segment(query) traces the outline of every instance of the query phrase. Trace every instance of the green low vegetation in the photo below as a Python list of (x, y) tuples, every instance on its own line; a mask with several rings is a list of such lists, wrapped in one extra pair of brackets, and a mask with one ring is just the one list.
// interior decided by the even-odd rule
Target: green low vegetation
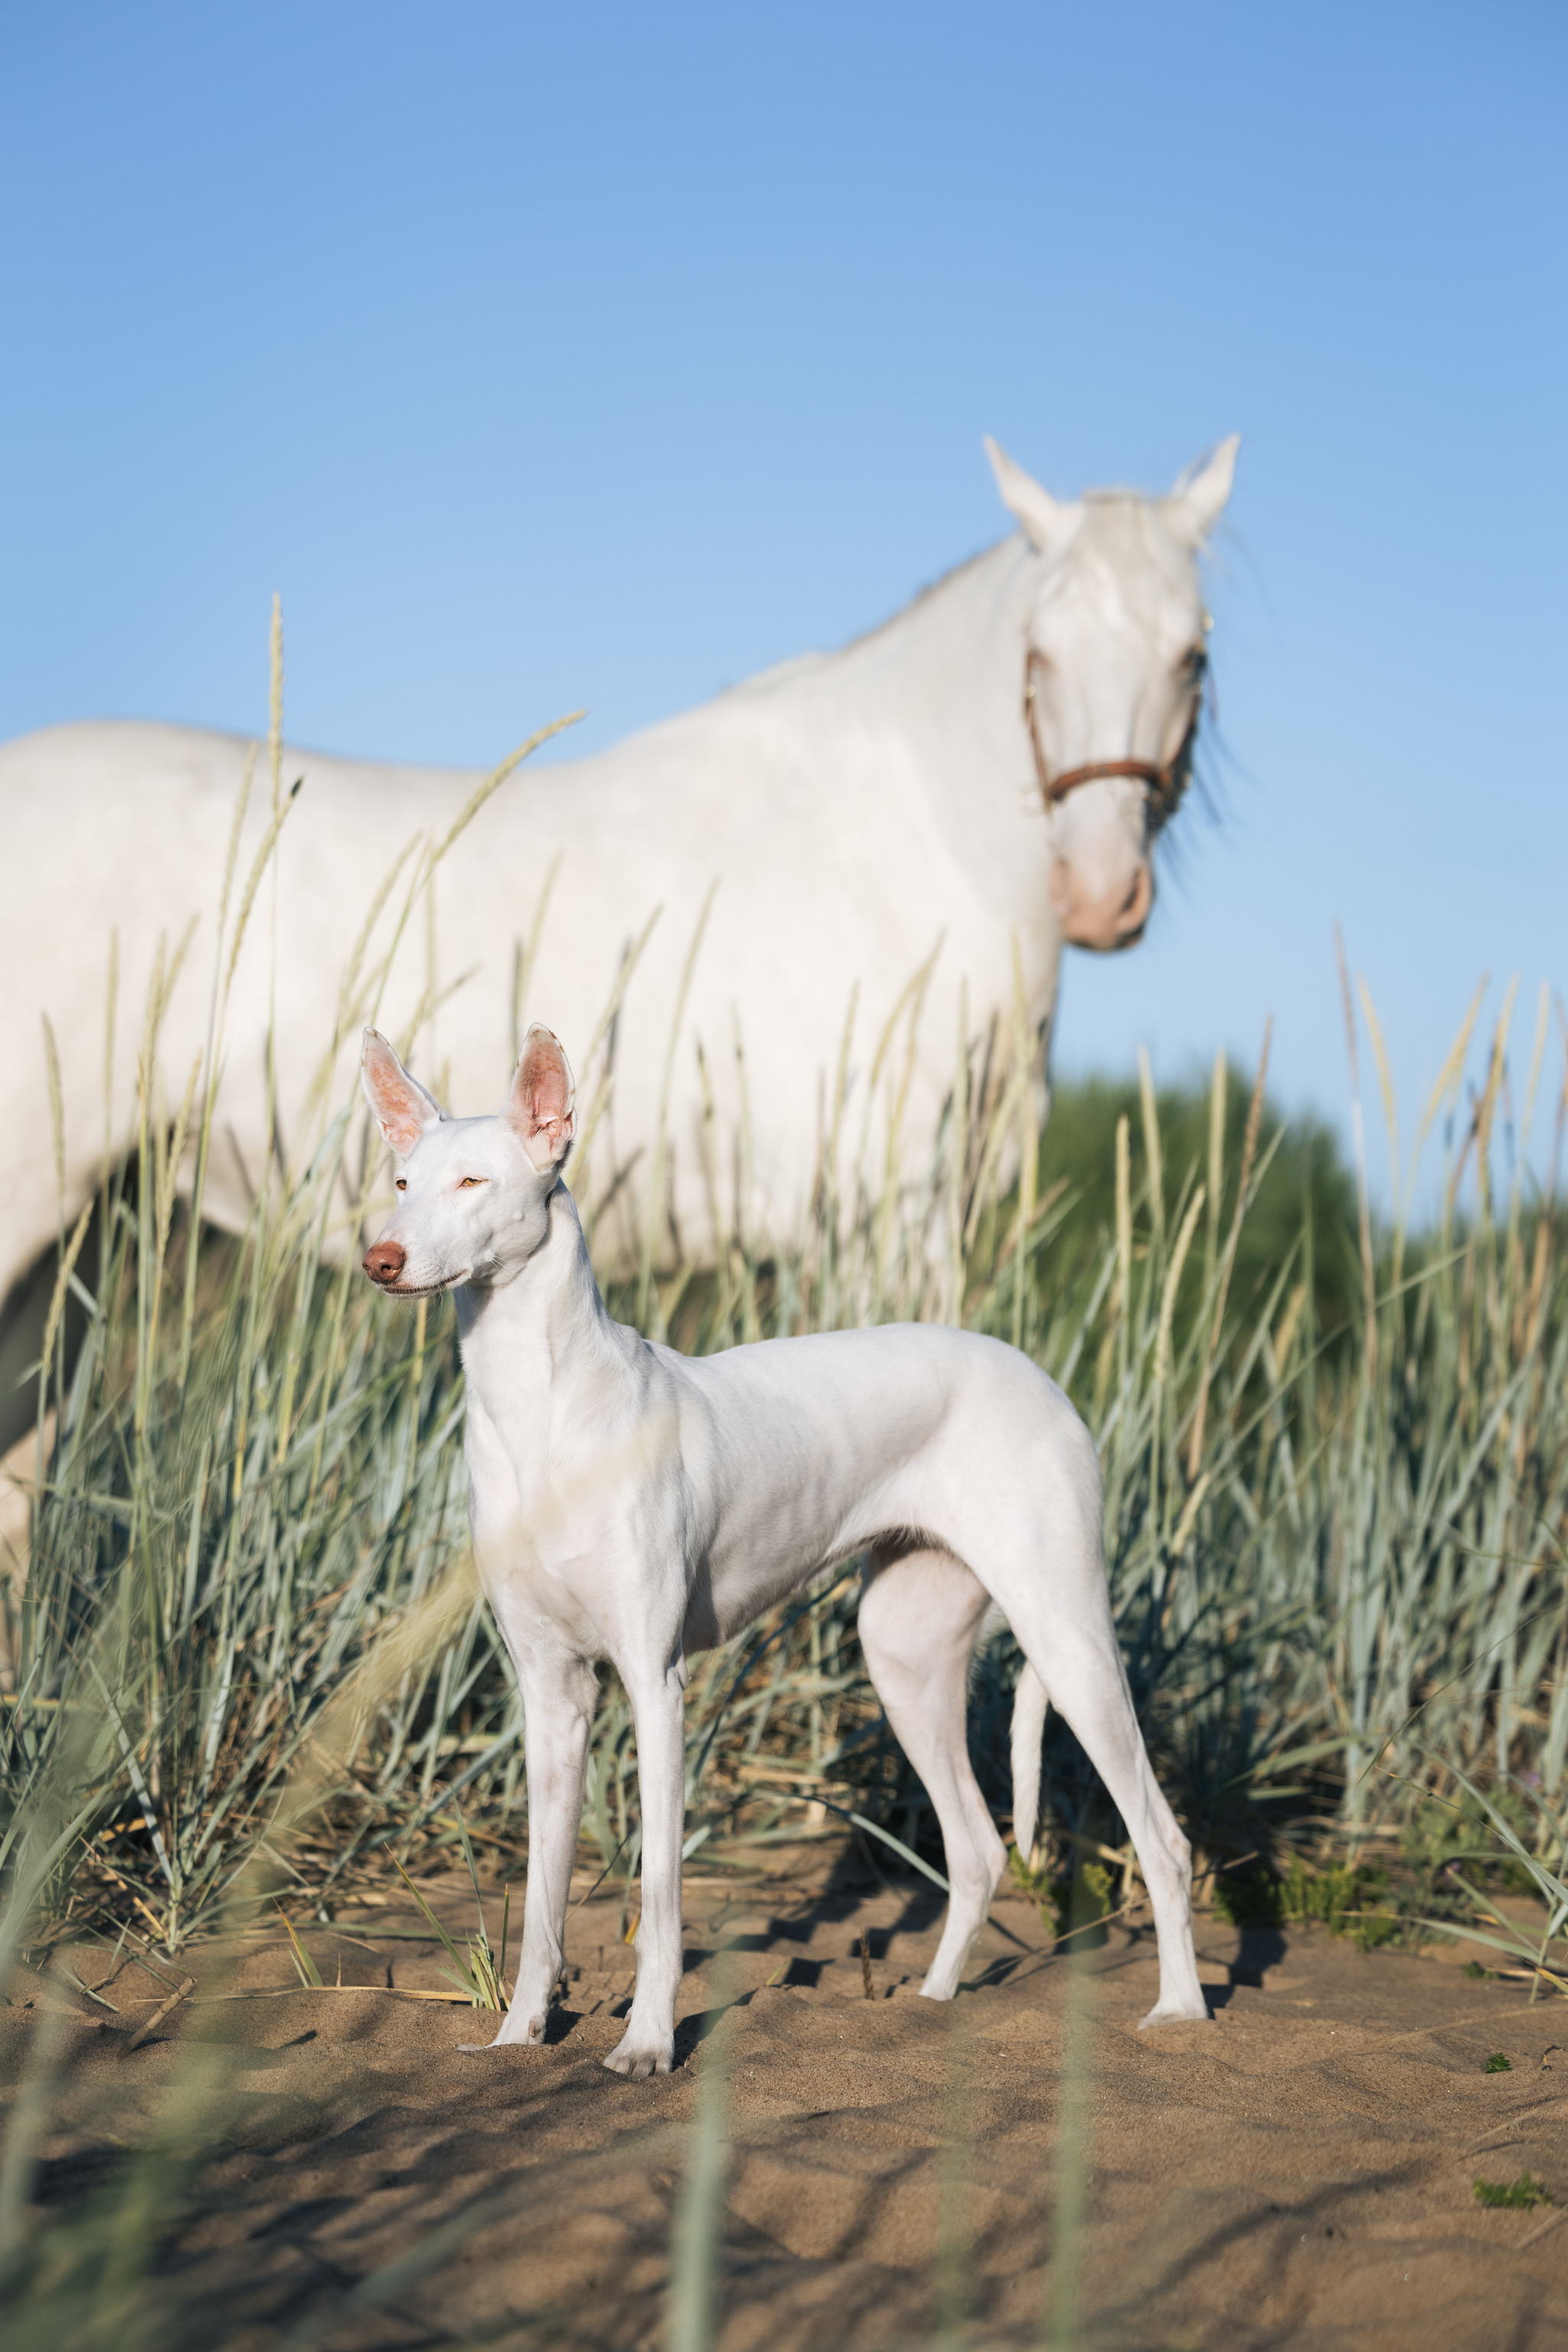
[(1528, 2210), (1553, 2202), (1542, 2185), (1527, 2169), (1510, 2183), (1489, 2182), (1478, 2176), (1473, 2184), (1474, 2196), (1479, 2202), (1488, 2207)]

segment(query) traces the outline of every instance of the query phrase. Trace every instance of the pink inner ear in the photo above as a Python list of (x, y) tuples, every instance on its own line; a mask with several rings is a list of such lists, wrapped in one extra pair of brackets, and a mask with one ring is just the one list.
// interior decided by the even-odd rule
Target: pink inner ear
[(416, 1143), (431, 1116), (432, 1104), (409, 1079), (390, 1045), (375, 1032), (368, 1034), (363, 1048), (363, 1067), (375, 1113), (388, 1141), (399, 1157), (405, 1158)]
[(513, 1102), (521, 1108), (521, 1128), (526, 1141), (547, 1132), (552, 1142), (559, 1143), (567, 1131), (573, 1106), (574, 1087), (560, 1045), (548, 1033), (533, 1030), (526, 1039), (513, 1090)]

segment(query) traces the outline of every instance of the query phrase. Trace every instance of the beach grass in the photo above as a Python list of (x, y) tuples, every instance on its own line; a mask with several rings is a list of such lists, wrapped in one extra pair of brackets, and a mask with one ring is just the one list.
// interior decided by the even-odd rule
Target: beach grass
[[(1010, 1050), (966, 1058), (923, 1184), (895, 1184), (886, 1167), (825, 1165), (808, 1229), (785, 1245), (733, 1223), (700, 1265), (644, 1263), (608, 1291), (616, 1311), (693, 1353), (774, 1334), (910, 1318), (952, 1319), (1023, 1343), (1079, 1402), (1100, 1444), (1111, 1593), (1134, 1689), (1163, 1774), (1201, 1844), (1220, 1861), (1308, 1819), (1361, 1851), (1466, 1785), (1500, 1793), (1532, 1853), (1553, 1863), (1568, 1746), (1564, 1533), (1568, 1497), (1568, 1330), (1556, 1201), (1496, 1177), (1499, 1108), (1510, 1082), (1506, 1025), (1480, 1051), (1481, 1085), (1455, 1121), (1473, 1024), (1467, 1024), (1421, 1123), (1448, 1134), (1439, 1214), (1418, 1232), (1371, 1206), (1311, 1170), (1288, 1240), (1273, 1179), (1291, 1140), (1257, 1081), (1241, 1088), (1216, 1060), (1203, 1118), (1163, 1116), (1145, 1063), (1135, 1118), (1117, 1109), (1098, 1175), (1041, 1181), (1056, 1144), (1024, 1129), (1034, 1044), (1019, 1024)], [(519, 1702), (468, 1558), (460, 1370), (447, 1303), (393, 1308), (359, 1279), (352, 1237), (384, 1172), (356, 1100), (328, 1107), (307, 1165), (268, 1172), (242, 1235), (205, 1230), (199, 1192), (218, 1102), (223, 989), (216, 989), (209, 1059), (172, 1109), (158, 1092), (162, 972), (141, 1025), (137, 1155), (106, 1172), (95, 1215), (66, 1232), (37, 1380), (37, 1492), (26, 1576), (7, 1587), (7, 1687), (0, 1715), (0, 1847), (11, 1942), (132, 1919), (172, 1954), (244, 1903), (327, 1902), (360, 1873), (456, 1861), (469, 1826), (489, 1852), (526, 1843)], [(918, 1854), (931, 1825), (863, 1676), (850, 1561), (729, 1648), (694, 1662), (688, 1713), (688, 1847), (721, 1867), (782, 1838), (837, 1834), (853, 1813)], [(584, 1835), (630, 1888), (638, 1864), (635, 1728), (624, 1691), (606, 1671), (593, 1745)], [(1016, 1645), (1004, 1632), (976, 1664), (973, 1745), (998, 1812)], [(1051, 1727), (1052, 1835), (1122, 1848), (1072, 1741)], [(602, 1166), (584, 1190), (585, 1222), (620, 1175)], [(64, 1344), (68, 1298), (84, 1322), (74, 1354)], [(1539, 1031), (1524, 1104), (1544, 1089)], [(1260, 1200), (1268, 1206), (1267, 1251), (1248, 1240)]]
[[(1352, 1049), (1369, 1048), (1389, 1135), (1394, 1208), (1375, 1216), (1363, 1164), (1337, 1172), (1319, 1137), (1304, 1157), (1267, 1097), (1268, 1039), (1250, 1079), (1216, 1060), (1206, 1092), (1159, 1096), (1145, 1060), (1135, 1087), (1063, 1099), (1042, 1143), (1034, 1109), (1039, 1042), (1018, 1013), (1008, 1035), (962, 1040), (943, 1123), (918, 1182), (886, 1145), (859, 1148), (846, 1062), (810, 1218), (790, 1237), (752, 1230), (740, 1204), (700, 1263), (669, 1263), (656, 1150), (637, 1266), (606, 1284), (616, 1312), (691, 1353), (786, 1333), (909, 1318), (955, 1321), (1023, 1345), (1079, 1404), (1103, 1463), (1107, 1560), (1122, 1648), (1159, 1773), (1211, 1872), (1249, 1860), (1310, 1915), (1308, 1882), (1396, 1854), (1446, 1806), (1468, 1830), (1443, 1848), (1441, 1915), (1409, 1914), (1420, 1931), (1486, 1936), (1549, 1984), (1564, 1969), (1564, 1776), (1568, 1767), (1568, 1318), (1556, 1179), (1535, 1184), (1526, 1145), (1537, 1117), (1560, 1146), (1568, 1081), (1551, 1076), (1545, 996), (1521, 1070), (1512, 1064), (1512, 992), (1489, 1038), (1472, 1004), (1406, 1154), (1373, 1003), (1346, 989)], [(273, 742), (273, 810), (258, 856), (225, 882), (207, 1053), (175, 1100), (163, 1095), (158, 1039), (178, 950), (161, 959), (136, 1049), (137, 1137), (61, 1242), (36, 1384), (35, 1499), (25, 1573), (8, 1583), (0, 1746), (0, 1960), (128, 1933), (168, 1961), (205, 1937), (277, 1914), (323, 1917), (351, 1888), (485, 1861), (511, 1870), (528, 1838), (519, 1700), (468, 1556), (461, 1372), (447, 1302), (398, 1311), (362, 1282), (354, 1245), (385, 1174), (356, 1097), (329, 1098), (303, 1163), (266, 1170), (242, 1234), (211, 1232), (201, 1197), (220, 1104), (226, 991), (288, 812)], [(687, 1713), (687, 1851), (717, 1871), (756, 1869), (773, 1847), (858, 1836), (885, 1868), (941, 1872), (931, 1811), (882, 1720), (856, 1640), (854, 1561), (694, 1666)], [(1019, 1864), (1032, 1885), (1095, 1885), (1113, 1909), (1135, 1892), (1131, 1850), (1074, 1742), (1052, 1719), (1041, 1847)], [(639, 1839), (635, 1727), (625, 1691), (606, 1669), (590, 1754), (583, 1853), (636, 1914)], [(984, 1786), (1005, 1823), (1006, 1719), (1020, 1657), (1005, 1631), (976, 1660), (971, 1738)], [(675, 2342), (707, 2341), (718, 2236), (694, 2190), (682, 2206)], [(587, 1227), (626, 1179), (605, 1157), (608, 1013), (584, 1067), (586, 1146), (574, 1170)], [(894, 1136), (921, 997), (911, 991), (867, 1076)], [(1544, 1934), (1501, 1927), (1487, 1907), (1509, 1866), (1542, 1898)], [(385, 967), (348, 973), (322, 1065), (378, 1001)], [(452, 1974), (490, 2007), (506, 1989), (482, 1919)], [(388, 882), (414, 927), (449, 834)], [(695, 2137), (693, 2183), (721, 2177), (719, 2069)], [(16, 2261), (26, 2132), (0, 2189)], [(123, 2279), (100, 2246), (93, 2308), (123, 2315)], [(1433, 1215), (1412, 1223), (1422, 1153), (1439, 1155)], [(1065, 2276), (1049, 2322), (1056, 2341), (1078, 2326)], [(179, 2168), (159, 2144), (156, 2196)]]

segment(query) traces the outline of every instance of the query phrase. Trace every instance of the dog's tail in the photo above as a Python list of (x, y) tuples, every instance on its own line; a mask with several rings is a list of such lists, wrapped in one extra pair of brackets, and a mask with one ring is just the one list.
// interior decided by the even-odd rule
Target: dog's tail
[(1025, 1663), (1016, 1685), (1010, 1741), (1013, 1788), (1014, 1839), (1019, 1854), (1027, 1862), (1034, 1847), (1038, 1825), (1042, 1761), (1042, 1742), (1049, 1699), (1045, 1685), (1029, 1664)]
[[(1046, 1685), (1026, 1660), (1016, 1685), (1010, 1738), (1015, 1844), (1026, 1863), (1031, 1855), (1038, 1831), (1043, 1734), (1049, 1704)], [(1008, 1622), (999, 1604), (993, 1601), (983, 1619), (976, 1636), (975, 1657)]]

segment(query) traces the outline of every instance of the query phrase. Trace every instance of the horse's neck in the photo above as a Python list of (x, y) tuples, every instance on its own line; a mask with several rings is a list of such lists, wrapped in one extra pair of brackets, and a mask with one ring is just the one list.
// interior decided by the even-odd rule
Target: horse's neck
[[(824, 792), (849, 792), (884, 820), (922, 811), (924, 838), (936, 848), (922, 902), (918, 884), (904, 902), (912, 929), (950, 940), (952, 966), (980, 984), (982, 969), (1015, 938), (1022, 950), (1031, 1017), (1044, 1018), (1054, 993), (1059, 939), (1047, 892), (1049, 826), (1020, 824), (1020, 809), (1033, 803), (1034, 770), (1023, 702), (1026, 638), (1041, 565), (1022, 539), (1015, 537), (952, 572), (880, 629), (782, 683), (803, 744), (837, 746), (837, 760), (813, 758)], [(984, 988), (998, 984), (993, 969)]]
[(788, 667), (758, 683), (788, 706), (816, 718), (826, 703), (853, 711), (858, 724), (887, 729), (903, 737), (916, 761), (946, 774), (954, 757), (992, 755), (1022, 724), (1022, 682), (1025, 637), (1038, 564), (1016, 535), (952, 572), (888, 622), (838, 652)]

